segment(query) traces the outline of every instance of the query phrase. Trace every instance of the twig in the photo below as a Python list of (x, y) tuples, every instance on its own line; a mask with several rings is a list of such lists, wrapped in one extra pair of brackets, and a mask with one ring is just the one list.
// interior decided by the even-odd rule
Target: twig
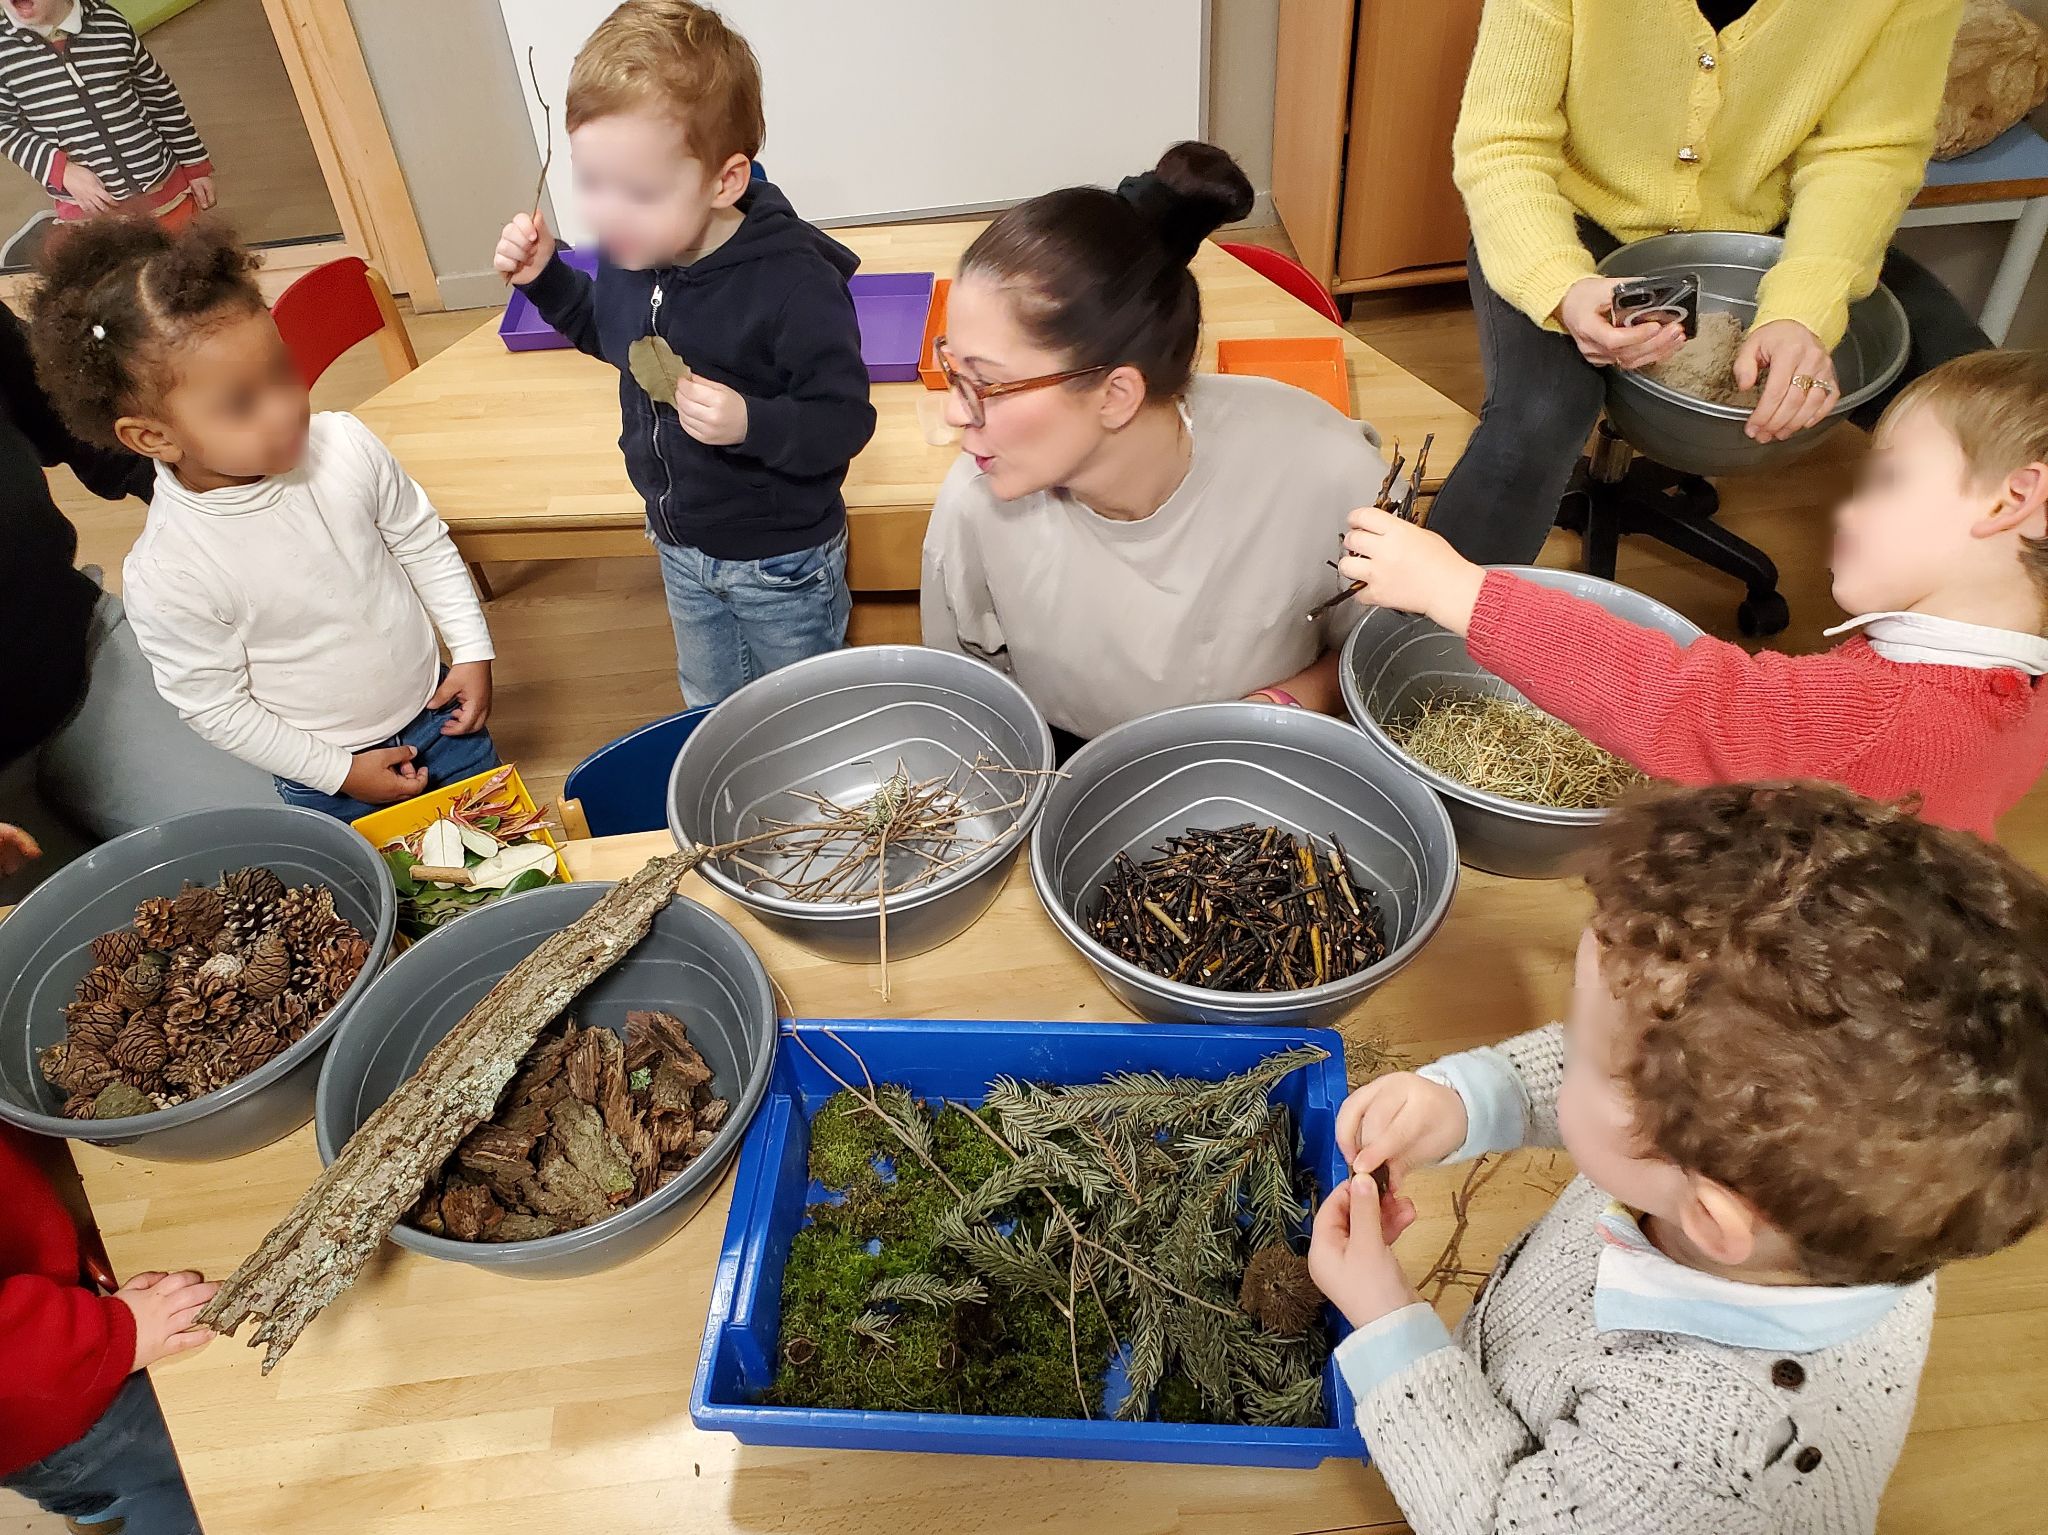
[(1452, 1195), (1453, 1228), (1443, 1250), (1415, 1286), (1419, 1293), (1432, 1284), (1436, 1287), (1428, 1298), (1434, 1303), (1452, 1284), (1484, 1278), (1484, 1271), (1473, 1271), (1464, 1266), (1461, 1248), (1469, 1227), (1472, 1200), (1505, 1164), (1504, 1158), (1488, 1156), (1475, 1161), (1460, 1190)]
[[(1402, 515), (1390, 498), (1396, 480), (1405, 462), (1397, 439), (1394, 452), (1381, 486), (1375, 496), (1373, 504), (1377, 509)], [(1337, 594), (1321, 603), (1307, 614), (1308, 620), (1313, 621), (1364, 589), (1365, 582), (1353, 582)], [(1425, 441), (1424, 454), (1433, 438), (1431, 433)]]
[(543, 130), (546, 141), (542, 164), (533, 200), (535, 220), (538, 224), (552, 160), (553, 144), (550, 107), (539, 86), (533, 48), (530, 44), (527, 53), (529, 76), (537, 102), (543, 115)]

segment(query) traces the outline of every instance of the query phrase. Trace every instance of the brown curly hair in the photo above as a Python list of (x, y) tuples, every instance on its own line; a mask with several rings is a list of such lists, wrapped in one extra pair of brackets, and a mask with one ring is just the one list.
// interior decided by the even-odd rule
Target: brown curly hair
[(153, 414), (175, 377), (172, 362), (175, 346), (215, 324), (266, 307), (254, 276), (260, 261), (222, 221), (206, 220), (175, 236), (151, 218), (111, 217), (89, 220), (51, 240), (39, 267), (41, 283), (31, 300), (29, 338), (39, 380), (67, 426), (82, 440), (115, 446), (114, 424), (124, 416)]
[(1742, 1195), (1797, 1246), (1806, 1272), (1818, 1283), (1910, 1282), (1950, 1261), (2007, 1247), (2048, 1216), (2048, 887), (2004, 852), (1964, 833), (1928, 826), (1903, 806), (1876, 804), (1830, 784), (1779, 783), (1652, 791), (1615, 810), (1588, 873), (1604, 975), (1629, 1020), (1621, 1073), (1639, 1132), (1657, 1153)]

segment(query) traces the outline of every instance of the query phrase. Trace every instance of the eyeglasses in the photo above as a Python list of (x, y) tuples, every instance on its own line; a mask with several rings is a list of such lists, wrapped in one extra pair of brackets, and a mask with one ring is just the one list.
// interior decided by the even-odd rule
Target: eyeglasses
[(1108, 364), (989, 384), (980, 384), (962, 374), (955, 368), (949, 355), (947, 338), (941, 335), (934, 343), (935, 361), (953, 396), (960, 404), (969, 426), (977, 428), (986, 425), (986, 401), (999, 397), (1041, 389), (1109, 371), (1116, 365)]

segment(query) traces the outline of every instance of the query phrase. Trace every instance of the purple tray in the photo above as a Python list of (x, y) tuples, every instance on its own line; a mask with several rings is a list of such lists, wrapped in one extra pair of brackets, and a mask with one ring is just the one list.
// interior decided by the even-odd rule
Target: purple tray
[[(507, 349), (514, 352), (567, 348), (572, 344), (544, 321), (524, 293), (514, 290), (499, 328), (500, 337)], [(594, 276), (598, 261), (597, 252), (566, 249), (559, 252), (566, 263), (587, 275)]]
[(855, 275), (848, 282), (860, 329), (863, 359), (873, 382), (917, 382), (925, 328), (931, 305), (935, 274), (931, 272)]

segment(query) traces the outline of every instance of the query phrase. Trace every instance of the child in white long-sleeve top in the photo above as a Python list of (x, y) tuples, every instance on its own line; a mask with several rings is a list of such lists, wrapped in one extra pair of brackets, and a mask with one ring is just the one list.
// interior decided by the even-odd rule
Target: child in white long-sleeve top
[[(1372, 1456), (1417, 1535), (1868, 1534), (1908, 1429), (1933, 1317), (1936, 1269), (2013, 1244), (2048, 1216), (2048, 887), (1996, 848), (1832, 786), (1808, 783), (1667, 790), (1617, 810), (1587, 876), (1594, 902), (1567, 1022), (1366, 1084), (1340, 1110), (1337, 1136), (1355, 1174), (1318, 1211), (1309, 1258), (1317, 1282), (1358, 1329), (1336, 1352)], [(1580, 1174), (1498, 1264), (1454, 1338), (1416, 1296), (1389, 1248), (1415, 1212), (1398, 1190), (1409, 1169), (1527, 1145), (1563, 1145)], [(1390, 1173), (1394, 1190), (1382, 1199), (1373, 1170)]]
[[(30, 331), (40, 377), (72, 430), (88, 440), (117, 442), (156, 461), (159, 475), (145, 531), (123, 567), (128, 616), (162, 693), (204, 739), (273, 774), (286, 801), (348, 818), (497, 765), (485, 722), (490, 707), (492, 644), (477, 596), (444, 523), (387, 449), (352, 415), (310, 412), (309, 399), (252, 277), (257, 260), (222, 229), (204, 224), (180, 238), (151, 223), (125, 220), (87, 225), (53, 245)], [(444, 671), (436, 632), (450, 654)]]

